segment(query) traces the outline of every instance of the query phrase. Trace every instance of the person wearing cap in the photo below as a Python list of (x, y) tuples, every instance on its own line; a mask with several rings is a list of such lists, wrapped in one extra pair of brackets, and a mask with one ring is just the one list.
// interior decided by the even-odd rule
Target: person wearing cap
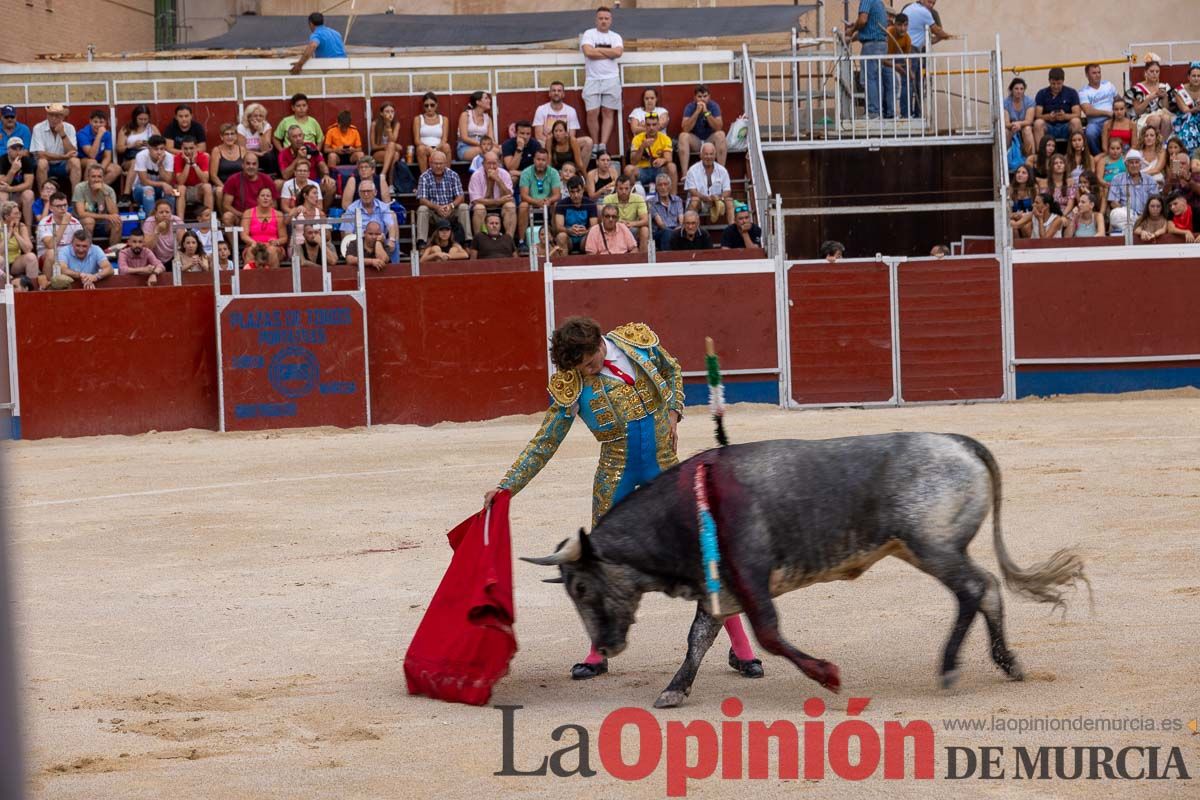
[(1125, 163), (1126, 171), (1115, 175), (1110, 183), (1108, 197), (1110, 209), (1110, 223), (1116, 210), (1126, 209), (1118, 218), (1123, 217), (1127, 220), (1135, 219), (1143, 213), (1150, 197), (1158, 193), (1157, 182), (1143, 172), (1144, 161), (1142, 153), (1134, 148), (1125, 153)]
[(11, 105), (5, 105), (0, 110), (0, 155), (4, 155), (7, 151), (8, 144), (13, 137), (20, 138), (27, 151), (31, 141), (31, 132), (29, 127), (17, 120), (17, 112), (15, 107)]
[(18, 136), (11, 136), (5, 143), (7, 149), (4, 155), (0, 155), (0, 202), (11, 200), (18, 203), (21, 209), (26, 226), (32, 227), (32, 208), (35, 197), (33, 189), (37, 166), (35, 161), (25, 149), (23, 141)]
[(656, 114), (650, 113), (645, 117), (646, 131), (635, 135), (630, 145), (629, 164), (637, 170), (635, 177), (637, 181), (645, 187), (653, 186), (659, 172), (666, 172), (671, 180), (672, 192), (677, 184), (678, 174), (673, 158), (673, 147), (670, 137), (661, 131), (661, 122)]
[(720, 245), (721, 249), (741, 249), (761, 247), (762, 230), (753, 220), (749, 207), (744, 203), (737, 202), (735, 206), (735, 220), (723, 230)]
[(81, 181), (81, 168), (75, 127), (65, 120), (66, 108), (57, 102), (46, 106), (46, 119), (34, 126), (31, 135), (30, 149), (37, 160), (37, 180), (39, 187), (51, 176), (57, 178), (60, 185), (74, 186)]
[(421, 252), (420, 259), (421, 263), (455, 260), (468, 260), (471, 254), (454, 239), (452, 228), (448, 219), (437, 219), (434, 225), (429, 244)]
[(718, 104), (711, 99), (708, 87), (702, 84), (695, 87), (693, 100), (684, 107), (679, 144), (681, 170), (686, 173), (688, 169), (690, 157), (693, 152), (698, 153), (704, 143), (709, 142), (715, 146), (717, 163), (725, 165), (727, 156), (727, 146), (722, 113)]

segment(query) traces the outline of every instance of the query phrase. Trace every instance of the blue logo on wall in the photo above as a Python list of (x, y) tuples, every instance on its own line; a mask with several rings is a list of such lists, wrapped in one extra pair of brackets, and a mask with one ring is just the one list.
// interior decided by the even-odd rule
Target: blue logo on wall
[(292, 346), (281, 349), (271, 358), (268, 369), (268, 376), (271, 387), (284, 397), (291, 399), (301, 398), (309, 394), (316, 384), (320, 370), (318, 360), (311, 351), (303, 347)]

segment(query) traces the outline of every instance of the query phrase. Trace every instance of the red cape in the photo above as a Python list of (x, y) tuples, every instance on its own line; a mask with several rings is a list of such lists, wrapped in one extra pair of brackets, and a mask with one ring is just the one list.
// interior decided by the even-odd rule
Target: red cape
[(508, 665), (516, 649), (510, 533), (508, 516), (511, 494), (503, 490), (496, 495), (490, 508), (473, 515), (447, 534), (455, 554), (411, 642), (403, 663), (409, 694), (422, 694), (445, 701), (479, 705), (488, 703), (493, 685), (508, 672)]

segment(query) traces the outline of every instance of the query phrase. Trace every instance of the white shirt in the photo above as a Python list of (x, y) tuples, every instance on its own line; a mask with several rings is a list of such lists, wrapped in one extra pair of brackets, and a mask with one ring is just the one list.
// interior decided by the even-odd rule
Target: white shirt
[[(606, 347), (605, 360), (612, 361), (615, 366), (630, 377), (636, 379), (635, 367), (627, 354), (606, 337), (602, 337), (602, 341)], [(600, 373), (620, 380), (624, 380), (606, 365), (601, 369)]]
[[(55, 155), (64, 155), (67, 151), (61, 138), (52, 134), (48, 119), (34, 125), (31, 134), (29, 149), (31, 153), (43, 152)], [(77, 149), (76, 128), (71, 124), (64, 121), (62, 127), (72, 149)]]
[[(636, 120), (644, 126), (647, 112), (641, 105), (631, 111), (627, 118), (631, 121)], [(656, 106), (654, 113), (659, 116), (660, 120), (668, 117), (669, 113), (667, 109)]]
[(913, 51), (924, 51), (926, 38), (926, 27), (934, 25), (934, 18), (929, 9), (919, 3), (915, 2), (904, 7), (903, 11), (908, 19), (908, 33), (912, 43)]
[(171, 153), (165, 151), (161, 164), (154, 162), (152, 158), (150, 149), (146, 148), (138, 152), (135, 158), (135, 171), (144, 171), (154, 180), (165, 180), (163, 173), (173, 173), (173, 157)]
[(581, 129), (576, 109), (564, 102), (561, 109), (555, 110), (550, 102), (538, 106), (532, 121), (534, 128), (535, 134), (542, 132), (544, 126), (548, 132), (549, 125), (560, 119), (566, 121), (569, 133)]
[[(587, 81), (598, 80), (619, 79), (619, 68), (616, 59), (604, 58), (594, 59), (585, 57), (585, 72)], [(604, 34), (593, 28), (584, 32), (580, 38), (581, 51), (584, 45), (590, 45), (594, 47), (623, 47), (623, 38), (614, 31), (610, 30)]]
[[(37, 251), (40, 256), (46, 250), (43, 240), (53, 235), (55, 222), (54, 224), (53, 214), (48, 214), (37, 226)], [(56, 251), (62, 247), (70, 245), (75, 232), (83, 229), (81, 223), (72, 215), (68, 214), (69, 222), (62, 232), (58, 241), (53, 244)]]
[(1118, 93), (1115, 87), (1110, 81), (1102, 81), (1099, 87), (1093, 88), (1089, 83), (1078, 90), (1081, 104), (1087, 104), (1099, 111), (1112, 111), (1113, 102)]
[(711, 176), (706, 173), (703, 161), (698, 161), (688, 169), (685, 180), (685, 190), (695, 190), (706, 196), (719, 196), (731, 191), (731, 182), (729, 174), (725, 167), (714, 161)]
[[(285, 182), (281, 190), (281, 199), (290, 199), (298, 196), (299, 193), (296, 187), (296, 179), (294, 178)], [(323, 200), (320, 188), (320, 184), (312, 179), (307, 179), (307, 185), (317, 186), (317, 194), (318, 200)]]

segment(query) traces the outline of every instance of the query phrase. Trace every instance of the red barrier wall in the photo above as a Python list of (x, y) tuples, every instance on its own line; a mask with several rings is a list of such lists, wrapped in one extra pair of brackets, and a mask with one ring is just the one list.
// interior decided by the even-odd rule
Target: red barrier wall
[(909, 402), (1000, 398), (1003, 394), (1003, 346), (1002, 341), (1000, 268), (996, 258), (913, 261), (900, 264), (898, 270), (901, 396)]
[(1200, 353), (1200, 326), (1197, 322), (1197, 307), (1200, 302), (1200, 258), (1129, 262), (1111, 261), (1083, 261), (1013, 264), (1015, 354), (1017, 358), (1103, 357)]
[(444, 421), (469, 421), (537, 411), (545, 407), (547, 374), (543, 274), (528, 272), (377, 279), (367, 283), (368, 337), (373, 422), (429, 425)]
[(887, 401), (893, 396), (889, 287), (888, 268), (882, 263), (822, 264), (793, 264), (788, 273), (790, 308), (790, 332), (793, 399), (800, 404)]
[(217, 427), (217, 373), (214, 305), (211, 287), (194, 286), (165, 289), (125, 289), (17, 294), (15, 299), (23, 436), (29, 438), (143, 433), (147, 431)]

